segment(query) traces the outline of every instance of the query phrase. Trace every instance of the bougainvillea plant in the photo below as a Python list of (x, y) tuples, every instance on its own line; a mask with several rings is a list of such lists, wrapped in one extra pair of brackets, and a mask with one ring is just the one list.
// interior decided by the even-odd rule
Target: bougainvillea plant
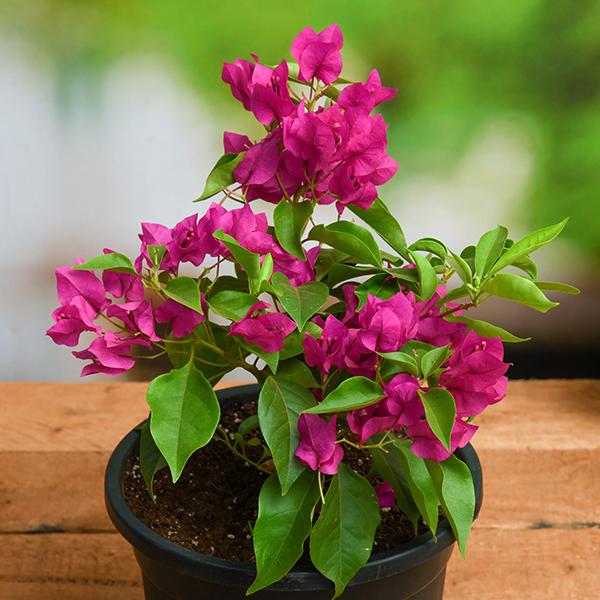
[[(81, 374), (121, 374), (132, 368), (138, 359), (168, 356), (174, 368), (150, 382), (147, 397), (152, 416), (141, 432), (140, 466), (151, 494), (154, 474), (167, 465), (176, 483), (191, 454), (214, 439), (223, 443), (235, 456), (268, 475), (259, 496), (258, 518), (253, 528), (257, 575), (249, 593), (264, 588), (284, 576), (302, 555), (307, 538), (313, 565), (335, 584), (336, 598), (370, 556), (382, 508), (397, 503), (416, 528), (422, 522), (436, 535), (440, 506), (463, 552), (473, 518), (475, 501), (470, 469), (453, 453), (470, 441), (478, 428), (473, 419), (505, 396), (507, 363), (503, 361), (503, 342), (525, 341), (494, 325), (464, 315), (492, 296), (515, 301), (544, 313), (558, 304), (546, 298), (545, 291), (578, 292), (566, 284), (539, 281), (531, 253), (557, 237), (567, 220), (512, 242), (504, 227), (497, 227), (457, 254), (432, 237), (407, 244), (401, 227), (378, 196), (378, 187), (394, 176), (398, 166), (386, 151), (386, 123), (373, 109), (396, 95), (373, 70), (364, 84), (341, 79), (342, 32), (335, 24), (318, 33), (306, 27), (290, 47), (295, 61), (267, 67), (256, 58), (224, 64), (222, 76), (236, 98), (266, 128), (265, 137), (256, 141), (237, 133), (224, 133), (225, 152), (209, 175), (201, 200), (221, 195), (201, 216), (195, 213), (171, 227), (143, 222), (140, 255), (133, 261), (112, 249), (91, 260), (55, 270), (60, 304), (48, 334), (56, 343), (76, 347), (83, 332), (91, 332), (93, 341), (73, 356), (88, 361)], [(243, 422), (236, 433), (220, 427), (220, 407), (212, 387), (227, 373), (241, 366), (261, 384), (256, 415)], [(346, 449), (371, 454), (372, 468), (382, 482), (376, 487), (344, 462)], [(338, 217), (332, 224), (315, 224), (317, 207), (334, 203)], [(256, 206), (258, 199), (274, 204), (272, 226)], [(250, 459), (248, 448), (263, 447), (262, 459)], [(383, 251), (374, 234), (387, 245)]]

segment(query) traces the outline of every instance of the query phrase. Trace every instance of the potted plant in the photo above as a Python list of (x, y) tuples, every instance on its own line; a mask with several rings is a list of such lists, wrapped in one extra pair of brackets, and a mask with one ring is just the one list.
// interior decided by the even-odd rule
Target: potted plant
[[(395, 174), (398, 164), (386, 153), (386, 124), (372, 109), (395, 96), (373, 69), (365, 84), (341, 79), (342, 33), (335, 24), (318, 33), (307, 27), (295, 39), (290, 50), (295, 61), (267, 67), (256, 58), (224, 64), (222, 76), (234, 95), (267, 130), (258, 142), (238, 133), (224, 133), (225, 152), (208, 177), (201, 200), (221, 195), (201, 216), (193, 214), (171, 227), (143, 222), (140, 254), (134, 261), (110, 249), (93, 259), (55, 270), (60, 303), (48, 334), (58, 344), (76, 346), (82, 334), (94, 336), (88, 347), (72, 354), (88, 362), (81, 375), (126, 373), (138, 360), (168, 357), (173, 368), (150, 382), (147, 394), (151, 417), (123, 439), (113, 454), (106, 475), (107, 507), (115, 525), (133, 545), (142, 570), (147, 598), (241, 598), (247, 593), (262, 598), (442, 598), (445, 567), (455, 541), (464, 555), (468, 534), (481, 502), (481, 470), (470, 441), (477, 429), (476, 416), (505, 396), (507, 363), (503, 362), (503, 342), (525, 341), (499, 327), (465, 315), (490, 297), (505, 298), (544, 312), (558, 305), (545, 296), (545, 290), (577, 293), (570, 285), (538, 281), (531, 253), (557, 237), (567, 221), (541, 229), (513, 244), (505, 227), (496, 227), (458, 254), (431, 237), (408, 244), (400, 227), (376, 191)], [(176, 530), (182, 514), (197, 507), (166, 505), (183, 480), (197, 492), (211, 485), (217, 492), (214, 509), (224, 509), (225, 496), (243, 495), (257, 516), (244, 525), (248, 540), (241, 540), (254, 559), (232, 560), (225, 544), (204, 548), (204, 538), (216, 539), (210, 529), (228, 526), (212, 518), (203, 523), (195, 545), (174, 543), (161, 527), (161, 513)], [(246, 370), (258, 384), (214, 393), (213, 386), (236, 367)], [(332, 204), (338, 217), (326, 226), (312, 220), (320, 206)], [(274, 204), (272, 224), (255, 208), (257, 199)], [(408, 525), (410, 540), (393, 547), (399, 522)], [(232, 522), (249, 507), (234, 503), (225, 512)], [(199, 469), (215, 467), (217, 475), (195, 475), (187, 465), (192, 460)], [(143, 479), (149, 494), (126, 494)], [(383, 527), (389, 543), (373, 548)], [(219, 467), (235, 474), (224, 484)], [(161, 494), (152, 487), (159, 476)], [(374, 233), (388, 245), (382, 250)]]

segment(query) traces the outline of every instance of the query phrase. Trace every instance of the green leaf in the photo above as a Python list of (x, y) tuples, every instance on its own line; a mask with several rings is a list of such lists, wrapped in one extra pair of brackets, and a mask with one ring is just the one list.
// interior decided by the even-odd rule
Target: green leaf
[(418, 527), (420, 512), (414, 500), (409, 487), (403, 475), (397, 452), (390, 452), (388, 447), (384, 450), (377, 448), (371, 449), (371, 453), (374, 471), (392, 486), (398, 506), (411, 522), (416, 533)]
[(249, 309), (259, 300), (254, 296), (243, 292), (224, 290), (212, 296), (208, 301), (210, 308), (217, 314), (233, 321), (238, 321), (246, 316)]
[(111, 253), (103, 254), (89, 260), (82, 264), (71, 267), (75, 270), (108, 270), (138, 275), (130, 259), (126, 256), (122, 254), (114, 252)]
[(501, 255), (508, 235), (508, 231), (505, 227), (499, 226), (494, 229), (487, 232), (482, 235), (477, 245), (475, 253), (475, 269), (477, 277), (481, 280), (488, 272), (496, 262)]
[(366, 407), (376, 403), (384, 397), (383, 391), (377, 383), (370, 379), (360, 376), (355, 377), (351, 377), (342, 382), (339, 386), (326, 396), (322, 402), (302, 412), (313, 414), (326, 414), (331, 413), (344, 412)]
[(370, 267), (361, 267), (342, 263), (333, 265), (329, 270), (327, 274), (327, 282), (331, 288), (340, 283), (363, 276), (382, 272), (380, 268)]
[(268, 253), (264, 255), (259, 271), (258, 275), (257, 288), (261, 291), (266, 291), (262, 289), (265, 286), (270, 287), (269, 280), (273, 273), (274, 262), (271, 254)]
[(447, 359), (451, 353), (450, 348), (450, 344), (441, 347), (437, 347), (424, 354), (421, 359), (421, 368), (423, 376), (426, 378), (430, 377), (438, 368), (440, 368)]
[(248, 288), (247, 281), (228, 275), (222, 275), (215, 280), (210, 286), (209, 290), (207, 292), (207, 299), (222, 291), (232, 291), (247, 292)]
[(414, 251), (421, 251), (436, 255), (445, 261), (448, 251), (445, 245), (437, 239), (426, 237), (418, 240), (409, 246), (409, 250)]
[(419, 376), (419, 368), (416, 361), (414, 357), (406, 353), (402, 352), (392, 352), (390, 353), (377, 353), (382, 357), (387, 360), (391, 361), (399, 365), (403, 368), (405, 372), (417, 377)]
[(347, 206), (353, 213), (366, 223), (377, 233), (397, 252), (402, 256), (407, 256), (407, 247), (405, 237), (399, 224), (395, 218), (381, 199), (377, 198), (370, 208), (366, 210), (351, 204)]
[(408, 485), (413, 499), (421, 515), (435, 537), (439, 518), (437, 494), (430, 474), (424, 459), (417, 457), (410, 449), (410, 441), (396, 438), (393, 445), (388, 448), (391, 455), (396, 457), (401, 471)]
[(150, 425), (147, 420), (140, 429), (140, 439), (139, 452), (140, 470), (144, 480), (148, 493), (154, 502), (153, 483), (155, 475), (158, 471), (167, 466), (167, 463), (157, 446), (150, 432)]
[(315, 226), (311, 231), (309, 235), (309, 239), (315, 240), (325, 243), (334, 248), (357, 258), (359, 262), (373, 265), (381, 268), (382, 260), (380, 251), (371, 233), (367, 230), (353, 223), (341, 221), (326, 226), (320, 225)]
[(307, 388), (317, 387), (319, 385), (315, 379), (311, 370), (303, 361), (294, 358), (283, 361), (279, 365), (277, 373), (279, 379), (285, 379)]
[(203, 312), (201, 304), (200, 292), (196, 281), (189, 277), (182, 276), (170, 279), (163, 291), (168, 297), (185, 306), (193, 310), (202, 314)]
[(449, 291), (442, 299), (442, 303), (446, 304), (460, 298), (465, 297), (469, 295), (469, 291), (466, 285), (464, 284), (454, 289)]
[(430, 262), (423, 256), (415, 252), (411, 252), (411, 257), (417, 268), (420, 279), (420, 295), (422, 300), (427, 300), (433, 296), (440, 282)]
[(270, 369), (273, 374), (277, 373), (280, 356), (280, 352), (266, 352), (256, 345), (240, 341), (239, 342), (240, 346), (247, 350), (249, 353), (253, 354), (264, 361)]
[(366, 303), (368, 293), (383, 300), (389, 299), (400, 291), (398, 280), (394, 277), (390, 277), (386, 272), (372, 277), (358, 286), (355, 291), (356, 296), (359, 298), (359, 310)]
[(558, 224), (540, 229), (528, 235), (508, 248), (497, 261), (490, 271), (491, 275), (497, 273), (502, 269), (513, 264), (523, 257), (530, 254), (534, 251), (545, 245), (557, 237), (568, 222), (568, 217)]
[(238, 428), (238, 434), (245, 435), (259, 428), (259, 423), (257, 414), (253, 414), (243, 420), (240, 424)]
[(274, 289), (281, 303), (289, 315), (296, 323), (301, 331), (309, 319), (319, 310), (325, 305), (329, 296), (329, 290), (327, 286), (321, 282), (314, 281), (297, 287), (291, 285), (287, 277), (279, 272), (273, 273), (272, 284)]
[(371, 554), (375, 533), (380, 521), (380, 511), (374, 490), (368, 481), (342, 463), (339, 467), (338, 474), (332, 478), (326, 497), (317, 521), (310, 535), (310, 557), (315, 567), (326, 577), (335, 583), (334, 599), (340, 596), (348, 583), (361, 567), (365, 565)]
[(426, 419), (432, 431), (448, 451), (450, 451), (451, 443), (451, 435), (456, 416), (456, 406), (454, 398), (450, 392), (441, 388), (434, 388), (426, 392), (419, 391), (419, 395), (424, 405)]
[(151, 410), (150, 430), (158, 448), (169, 465), (173, 482), (178, 480), (189, 457), (198, 449), (204, 446), (211, 440), (220, 418), (220, 406), (212, 387), (205, 377), (194, 365), (191, 359), (186, 365), (156, 378), (150, 383), (147, 393), (147, 401)]
[(477, 334), (483, 337), (488, 338), (500, 337), (503, 342), (518, 343), (530, 340), (532, 338), (523, 338), (516, 336), (502, 328), (484, 321), (464, 317), (451, 315), (445, 319), (451, 322), (460, 322), (464, 323)]
[(496, 275), (483, 286), (482, 290), (492, 295), (515, 301), (530, 307), (544, 313), (558, 305), (558, 303), (550, 301), (536, 285), (533, 281), (522, 276), (509, 273), (500, 273)]
[(471, 473), (466, 464), (453, 455), (442, 462), (425, 461), (430, 473), (445, 515), (449, 521), (463, 557), (465, 556), (467, 541), (474, 518), (475, 504), (475, 497), (474, 486)]
[(148, 245), (147, 248), (148, 255), (155, 269), (158, 269), (166, 252), (166, 247), (161, 245)]
[(317, 281), (325, 278), (333, 267), (337, 265), (341, 265), (344, 261), (350, 259), (349, 255), (345, 253), (332, 248), (322, 248), (317, 258), (315, 265), (315, 273)]
[(511, 266), (515, 267), (521, 270), (527, 274), (533, 280), (537, 279), (537, 267), (533, 260), (527, 255), (514, 262)]
[(258, 518), (253, 530), (253, 543), (256, 560), (257, 576), (247, 591), (247, 596), (270, 585), (285, 576), (301, 557), (304, 550), (304, 543), (311, 531), (313, 511), (319, 497), (319, 491), (315, 472), (306, 469), (290, 488), (287, 494), (283, 495), (277, 477), (272, 475), (263, 484), (259, 495), (258, 510)]
[(236, 239), (220, 230), (212, 235), (219, 240), (228, 248), (236, 262), (243, 268), (248, 278), (250, 286), (250, 292), (254, 294), (258, 293), (260, 289), (261, 264), (259, 255), (252, 252), (240, 245)]
[(204, 200), (213, 196), (221, 191), (228, 186), (234, 183), (233, 172), (244, 156), (244, 152), (239, 154), (224, 154), (217, 162), (209, 174), (203, 191), (200, 197), (195, 200), (196, 202)]
[(536, 281), (535, 284), (540, 290), (554, 291), (571, 295), (576, 295), (580, 294), (580, 289), (577, 288), (568, 284), (557, 282), (550, 282)]
[(461, 280), (465, 283), (471, 283), (473, 278), (472, 271), (467, 262), (462, 257), (451, 251), (447, 257), (447, 261), (449, 265), (453, 268)]
[(264, 383), (259, 396), (258, 407), (258, 414), (261, 431), (272, 454), (283, 495), (287, 494), (292, 485), (300, 475), (305, 468), (294, 455), (300, 441), (297, 427), (299, 414), (316, 403), (312, 393), (301, 386), (286, 380), (270, 376)]
[(313, 205), (309, 201), (293, 203), (283, 198), (275, 207), (273, 216), (276, 236), (278, 241), (283, 249), (300, 259), (305, 261), (305, 256), (301, 242), (301, 238), (305, 228), (313, 212)]

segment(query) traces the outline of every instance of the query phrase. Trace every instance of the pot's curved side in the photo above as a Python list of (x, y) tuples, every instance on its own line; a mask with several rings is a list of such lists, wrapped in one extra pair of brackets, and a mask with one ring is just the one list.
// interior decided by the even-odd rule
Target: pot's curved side
[[(199, 554), (169, 541), (146, 526), (133, 513), (122, 495), (122, 484), (126, 470), (135, 456), (139, 442), (139, 432), (136, 428), (118, 444), (110, 458), (105, 474), (105, 496), (108, 513), (116, 528), (132, 544), (143, 575), (146, 600), (198, 600), (204, 598), (224, 600), (241, 600), (255, 575), (254, 565)], [(393, 550), (374, 555), (352, 580), (343, 596), (346, 600), (363, 600), (368, 597), (377, 600), (439, 600), (442, 596), (446, 564), (453, 549), (454, 539), (449, 523), (445, 519), (440, 522), (436, 544), (430, 532)], [(257, 600), (325, 600), (331, 598), (332, 584), (313, 568), (293, 569), (287, 576), (267, 589), (252, 595)], [(482, 475), (480, 463), (473, 447), (469, 445), (456, 453), (470, 467), (475, 485), (477, 516), (482, 502)], [(259, 385), (248, 385), (216, 392), (223, 407), (257, 398)]]

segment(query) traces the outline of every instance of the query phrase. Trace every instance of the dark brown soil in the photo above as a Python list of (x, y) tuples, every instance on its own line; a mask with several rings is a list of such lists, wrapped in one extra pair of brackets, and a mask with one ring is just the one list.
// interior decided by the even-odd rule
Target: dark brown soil
[[(169, 540), (200, 553), (243, 562), (254, 562), (250, 531), (257, 517), (258, 494), (266, 475), (234, 456), (222, 442), (213, 441), (191, 457), (179, 481), (173, 485), (167, 468), (156, 474), (154, 485), (156, 504), (152, 501), (146, 489), (137, 458), (127, 473), (124, 482), (124, 496), (135, 515), (150, 528)], [(396, 506), (382, 511), (382, 519), (376, 535), (374, 553), (393, 548), (414, 538), (412, 525)], [(236, 431), (240, 421), (250, 414), (255, 414), (256, 404), (249, 401), (238, 410), (222, 416), (222, 425), (230, 431)], [(368, 454), (345, 445), (345, 463), (364, 475), (369, 472)]]

